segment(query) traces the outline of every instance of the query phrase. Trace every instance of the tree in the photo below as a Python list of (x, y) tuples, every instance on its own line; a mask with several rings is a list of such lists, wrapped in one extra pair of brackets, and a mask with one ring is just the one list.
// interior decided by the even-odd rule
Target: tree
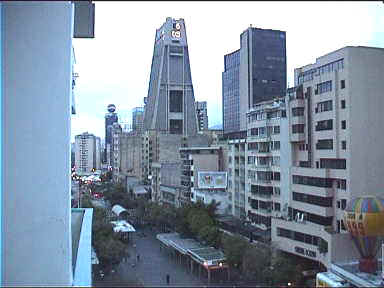
[(239, 269), (242, 267), (243, 261), (243, 255), (245, 254), (248, 244), (248, 242), (238, 235), (234, 236), (223, 234), (222, 237), (222, 248), (229, 266), (232, 268)]

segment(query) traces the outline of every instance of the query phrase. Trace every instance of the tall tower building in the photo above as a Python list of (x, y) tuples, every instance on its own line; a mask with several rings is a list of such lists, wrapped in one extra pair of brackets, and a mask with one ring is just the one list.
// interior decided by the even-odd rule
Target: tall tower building
[(222, 74), (222, 90), (223, 128), (225, 134), (240, 131), (240, 111), (239, 80), (240, 58), (240, 49), (233, 52), (224, 56), (224, 71)]
[(76, 173), (80, 172), (87, 173), (92, 172), (92, 169), (97, 169), (97, 142), (96, 138), (93, 134), (85, 133), (75, 136), (75, 161)]
[(196, 116), (194, 106), (195, 102), (191, 75), (185, 24), (183, 19), (178, 20), (168, 17), (163, 25), (156, 31), (148, 94), (146, 101), (144, 120), (144, 130), (159, 130), (168, 132), (172, 134), (193, 135), (197, 134), (197, 129)]
[(141, 133), (143, 130), (144, 112), (144, 108), (142, 107), (137, 107), (132, 110), (132, 130), (136, 132), (137, 133)]
[(285, 96), (286, 86), (286, 32), (277, 30), (254, 28), (250, 27), (240, 35), (240, 49), (224, 56), (225, 66), (222, 82), (223, 87), (222, 91), (223, 95), (223, 125), (225, 134), (246, 130), (246, 112), (262, 101), (272, 100), (275, 96)]
[(196, 113), (198, 129), (200, 131), (209, 129), (208, 128), (208, 121), (207, 106), (207, 102), (205, 101), (202, 102), (196, 101), (195, 104)]
[(108, 112), (105, 116), (105, 143), (104, 158), (104, 162), (108, 164), (110, 162), (109, 159), (109, 155), (111, 150), (112, 138), (112, 129), (113, 123), (117, 123), (118, 121), (118, 116), (116, 112), (115, 113), (116, 107), (114, 104), (109, 104), (107, 108)]

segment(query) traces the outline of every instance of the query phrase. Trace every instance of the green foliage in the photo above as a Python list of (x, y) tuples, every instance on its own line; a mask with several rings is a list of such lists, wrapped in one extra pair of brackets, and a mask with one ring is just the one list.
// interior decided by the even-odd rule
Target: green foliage
[(195, 208), (190, 211), (187, 216), (189, 225), (192, 233), (197, 236), (199, 233), (200, 229), (201, 229), (206, 226), (210, 226), (214, 225), (213, 219), (209, 216), (208, 212), (202, 209), (199, 209)]
[(222, 236), (222, 247), (228, 263), (231, 268), (235, 268), (239, 269), (242, 267), (243, 261), (243, 256), (245, 253), (248, 245), (249, 245), (247, 241), (246, 241), (241, 237), (237, 235), (233, 236), (224, 234)]

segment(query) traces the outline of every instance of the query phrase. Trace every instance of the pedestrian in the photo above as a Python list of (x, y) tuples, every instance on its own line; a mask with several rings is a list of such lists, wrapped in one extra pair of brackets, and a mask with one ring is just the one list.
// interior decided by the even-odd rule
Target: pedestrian
[(137, 254), (137, 262), (141, 261), (140, 260), (140, 254)]
[(166, 276), (166, 280), (168, 286), (170, 283), (170, 275), (168, 274)]

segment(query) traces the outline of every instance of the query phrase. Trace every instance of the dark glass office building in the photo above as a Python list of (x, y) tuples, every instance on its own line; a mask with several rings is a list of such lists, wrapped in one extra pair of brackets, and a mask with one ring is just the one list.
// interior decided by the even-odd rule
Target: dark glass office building
[(117, 113), (115, 113), (116, 108), (114, 104), (109, 104), (107, 108), (108, 112), (105, 116), (105, 142), (104, 157), (103, 161), (104, 163), (108, 162), (108, 158), (109, 158), (107, 154), (110, 149), (112, 142), (112, 130), (113, 124), (118, 122), (118, 117)]
[(159, 130), (174, 134), (193, 135), (197, 134), (197, 123), (195, 109), (195, 102), (191, 74), (185, 24), (183, 19), (178, 20), (168, 17), (163, 25), (156, 31), (148, 94), (146, 101), (144, 117), (144, 130)]
[(223, 115), (223, 127), (224, 133), (231, 133), (236, 132), (240, 130), (240, 114), (239, 81), (240, 57), (240, 50), (235, 50), (237, 51), (231, 53), (224, 56), (224, 71), (222, 74), (222, 103)]
[(285, 31), (255, 28), (250, 27), (240, 35), (240, 49), (224, 56), (224, 64), (225, 68), (222, 76), (223, 114), (223, 124), (224, 134), (232, 133), (234, 131), (246, 131), (246, 112), (255, 105), (259, 103), (285, 94), (286, 86), (286, 35)]

